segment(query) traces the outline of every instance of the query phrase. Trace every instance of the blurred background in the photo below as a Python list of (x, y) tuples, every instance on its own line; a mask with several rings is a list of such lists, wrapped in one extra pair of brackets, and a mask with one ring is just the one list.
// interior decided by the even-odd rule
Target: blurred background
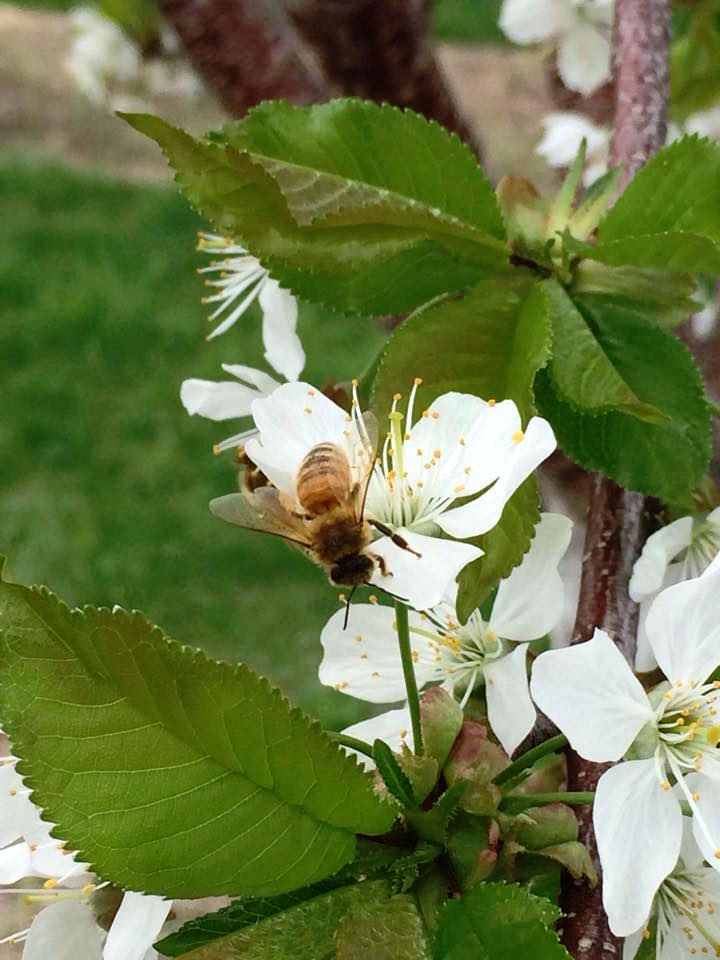
[[(222, 378), (220, 362), (263, 365), (257, 305), (223, 336), (206, 344), (208, 308), (202, 305), (203, 283), (196, 270), (208, 262), (194, 247), (200, 223), (176, 191), (160, 151), (113, 116), (113, 109), (150, 109), (200, 134), (243, 110), (242, 76), (233, 96), (191, 64), (170, 18), (143, 0), (114, 0), (107, 25), (128, 24), (119, 39), (71, 10), (70, 0), (48, 0), (47, 4), (0, 5), (0, 285), (0, 357), (6, 412), (0, 419), (0, 549), (9, 556), (8, 576), (24, 583), (44, 583), (71, 604), (117, 604), (141, 609), (177, 640), (205, 647), (215, 656), (246, 661), (332, 728), (366, 716), (373, 709), (318, 685), (319, 631), (339, 601), (321, 572), (279, 541), (233, 529), (209, 515), (207, 500), (234, 488), (232, 453), (213, 457), (211, 446), (233, 429), (186, 414), (178, 399), (184, 377)], [(552, 177), (543, 160), (532, 152), (548, 102), (543, 79), (543, 53), (504, 45), (497, 26), (498, 4), (484, 0), (438, 0), (431, 25), (411, 25), (424, 69), (442, 70), (442, 92), (479, 145), (490, 174), (521, 167), (541, 183)], [(385, 335), (376, 320), (338, 317), (301, 304), (298, 330), (308, 358), (303, 376), (317, 385), (358, 375), (378, 350)], [(324, 81), (307, 43), (290, 82), (268, 76), (266, 95), (322, 100), (339, 82)], [(393, 33), (388, 84), (384, 99), (401, 98), (410, 72)], [(236, 38), (233, 55), (263, 63), (259, 29)], [(304, 44), (277, 6), (267, 12), (269, 29)], [(250, 96), (261, 97), (263, 82), (256, 65)], [(378, 60), (367, 85), (376, 82), (383, 63)], [(176, 1), (166, 8), (183, 25)], [(265, 15), (252, 3), (251, 20)], [(376, 23), (368, 42), (379, 43)]]

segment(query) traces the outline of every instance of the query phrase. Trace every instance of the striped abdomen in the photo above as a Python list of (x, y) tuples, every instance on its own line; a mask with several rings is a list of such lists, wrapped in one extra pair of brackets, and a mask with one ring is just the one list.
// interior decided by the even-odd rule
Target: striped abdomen
[(302, 507), (310, 514), (318, 516), (347, 503), (352, 488), (350, 466), (347, 456), (341, 447), (330, 443), (321, 443), (311, 449), (301, 463), (298, 471), (296, 483), (298, 499)]

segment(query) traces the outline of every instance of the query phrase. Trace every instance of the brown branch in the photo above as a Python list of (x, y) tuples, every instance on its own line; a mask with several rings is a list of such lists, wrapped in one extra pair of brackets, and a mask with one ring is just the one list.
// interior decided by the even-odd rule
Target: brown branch
[(455, 132), (479, 154), (479, 146), (455, 103), (434, 53), (430, 35), (430, 5), (424, 0), (287, 0), (288, 15), (300, 33), (317, 54), (328, 78), (342, 93), (411, 108)]
[[(639, 494), (624, 490), (610, 480), (595, 474), (591, 479), (582, 581), (573, 644), (589, 639), (595, 626), (608, 631), (631, 664), (634, 660), (637, 610), (626, 591), (632, 567), (651, 528), (654, 504)], [(669, 0), (616, 0), (614, 34), (615, 109), (610, 162), (624, 166), (624, 184), (662, 145), (665, 138), (668, 95)], [(567, 881), (563, 891), (564, 924), (563, 941), (575, 960), (616, 960), (623, 950), (620, 941), (611, 934), (602, 906), (601, 889)], [(568, 790), (592, 790), (607, 766), (590, 763), (568, 750)], [(580, 836), (599, 867), (590, 812), (580, 816)]]
[(263, 99), (283, 98), (297, 104), (307, 104), (328, 99), (333, 93), (316, 61), (285, 22), (269, 12), (260, 0), (159, 0), (160, 10), (177, 32), (194, 67), (217, 94), (221, 102), (232, 115), (240, 116)]

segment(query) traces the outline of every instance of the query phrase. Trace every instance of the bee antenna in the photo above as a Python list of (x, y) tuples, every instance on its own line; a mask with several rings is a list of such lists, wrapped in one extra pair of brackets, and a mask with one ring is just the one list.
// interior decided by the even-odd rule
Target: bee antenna
[(357, 588), (357, 584), (352, 587), (352, 588), (347, 598), (346, 605), (344, 623), (343, 627), (343, 631), (347, 629), (348, 625), (350, 608), (352, 598)]

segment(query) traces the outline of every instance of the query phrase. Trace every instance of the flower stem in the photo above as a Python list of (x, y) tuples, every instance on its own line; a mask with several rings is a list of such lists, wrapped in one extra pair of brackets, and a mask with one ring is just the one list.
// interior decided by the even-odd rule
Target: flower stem
[(326, 731), (329, 738), (340, 745), (348, 747), (373, 759), (373, 753), (372, 746), (367, 742), (349, 735), (344, 734), (340, 732)]
[(514, 761), (494, 778), (493, 783), (499, 786), (514, 778), (518, 774), (530, 767), (541, 757), (559, 750), (567, 744), (567, 738), (561, 734), (549, 739), (528, 751)]
[(407, 696), (414, 742), (414, 753), (419, 756), (423, 754), (423, 746), (418, 689), (415, 675), (410, 642), (407, 607), (397, 600), (395, 606), (396, 622), (399, 647)]
[(585, 792), (558, 792), (531, 794), (519, 796), (509, 796), (504, 798), (502, 802), (502, 811), (515, 813), (533, 807), (556, 803), (562, 803), (570, 805), (585, 805), (594, 803), (595, 791), (587, 791)]

